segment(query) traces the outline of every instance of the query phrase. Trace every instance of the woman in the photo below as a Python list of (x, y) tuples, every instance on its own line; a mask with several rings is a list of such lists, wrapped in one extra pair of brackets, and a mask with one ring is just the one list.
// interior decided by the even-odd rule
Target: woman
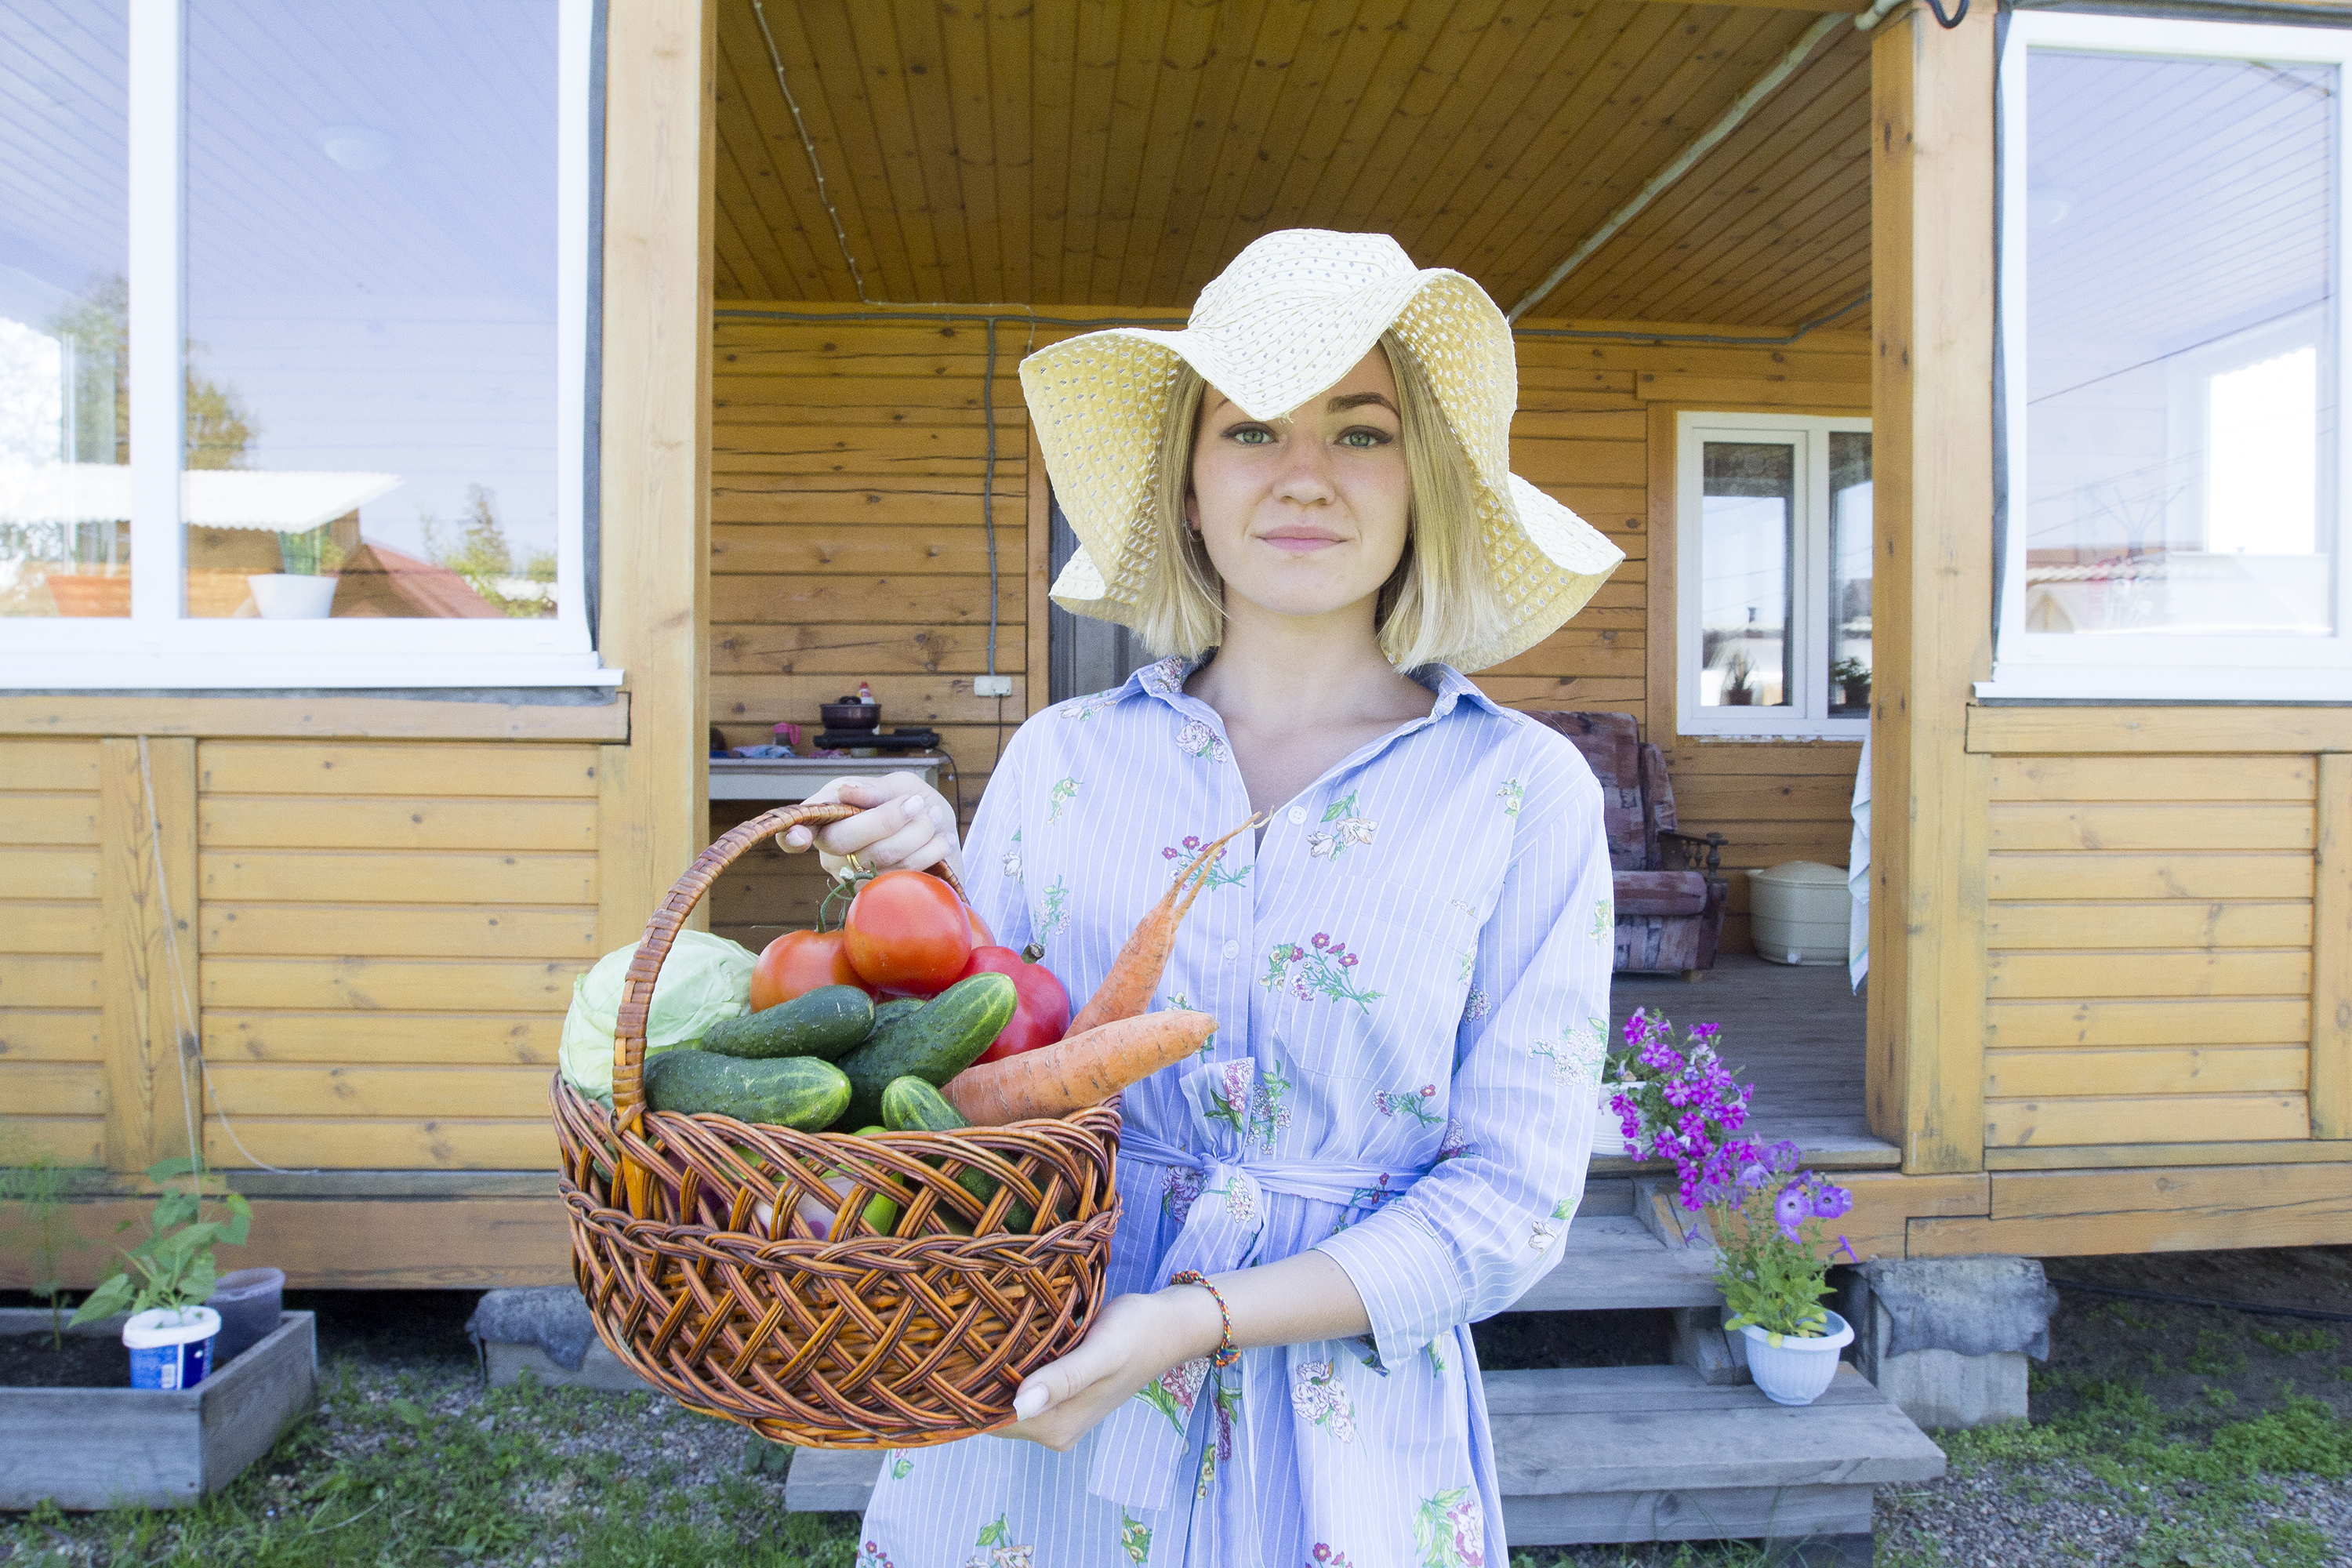
[(1202, 294), (1185, 331), (1097, 331), (1031, 355), (1021, 375), (1057, 494), (1083, 546), (1054, 589), (1066, 608), (1124, 622), (1173, 658), (1024, 723), (1005, 751), (961, 849), (947, 803), (904, 774), (819, 793), (867, 809), (814, 837), (820, 849), (884, 866), (955, 865), (1001, 942), (1039, 942), (1076, 999), (1091, 994), (1138, 917), (1199, 845), (1255, 815), (1262, 825), (1223, 852), (1180, 935), (1159, 1003), (1211, 1012), (1222, 1026), (1200, 1058), (1127, 1089), (1109, 1300), (1077, 1349), (1024, 1382), (1013, 1424), (993, 1436), (889, 1457), (866, 1521), (859, 1568), (1066, 1568), (1130, 1563), (1450, 1565), (1507, 1562), (1469, 1322), (1507, 1308), (1543, 1270), (1582, 1192), (1608, 1011), (1612, 888), (1597, 784), (1565, 739), (1489, 701), (1455, 670), (1499, 663), (1559, 626), (1622, 556), (1604, 538), (1506, 470), (1516, 382), (1508, 326), (1478, 286), (1453, 272), (1418, 270), (1389, 237), (1290, 230), (1255, 242)]

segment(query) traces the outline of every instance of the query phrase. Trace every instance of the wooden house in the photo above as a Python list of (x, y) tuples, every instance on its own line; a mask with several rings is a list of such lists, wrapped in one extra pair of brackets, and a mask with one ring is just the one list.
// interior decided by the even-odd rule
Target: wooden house
[[(1608, 531), (1629, 558), (1587, 611), (1480, 683), (1512, 705), (1630, 712), (1668, 753), (1684, 821), (1727, 834), (1732, 867), (1844, 860), (1864, 731), (1875, 806), (1867, 1031), (1831, 1065), (1816, 1154), (1853, 1179), (1856, 1248), (1872, 1255), (2042, 1254), (2352, 1242), (2352, 550), (2336, 412), (2345, 374), (2344, 130), (2328, 109), (2352, 45), (2324, 6), (2149, 0), (2147, 17), (1978, 4), (1949, 28), (1925, 5), (1416, 0), (872, 5), (827, 0), (543, 0), (467, 76), (428, 69), (446, 34), (250, 31), (172, 0), (31, 5), (1, 24), (46, 74), (1, 113), (0, 385), (39, 405), (0, 447), (0, 1113), (56, 1158), (93, 1171), (76, 1209), (93, 1237), (140, 1207), (141, 1170), (201, 1134), (209, 1158), (256, 1199), (255, 1249), (306, 1286), (492, 1286), (569, 1278), (544, 1094), (572, 976), (625, 941), (710, 833), (751, 807), (708, 801), (707, 735), (745, 745), (866, 679), (892, 721), (937, 727), (968, 812), (1009, 729), (1057, 695), (1049, 495), (1015, 373), (1034, 347), (1108, 321), (1171, 322), (1242, 243), (1278, 226), (1378, 230), (1479, 280), (1513, 315), (1521, 357), (1513, 467)], [(240, 615), (197, 585), (257, 565), (187, 514), (170, 444), (118, 442), (113, 421), (190, 431), (186, 467), (404, 475), (407, 489), (280, 539), (279, 565), (333, 527), (498, 613)], [(730, 876), (710, 919), (739, 932), (806, 915), (811, 871), (774, 857)], [(34, 506), (28, 472), (127, 468), (121, 503)], [(2162, 105), (2193, 95), (2243, 140), (2163, 135)], [(87, 324), (127, 279), (129, 343)], [(1739, 876), (1726, 947), (1747, 944)]]

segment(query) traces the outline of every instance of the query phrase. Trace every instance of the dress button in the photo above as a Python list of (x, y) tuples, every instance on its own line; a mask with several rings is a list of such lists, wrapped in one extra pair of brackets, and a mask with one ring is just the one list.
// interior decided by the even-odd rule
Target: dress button
[(1293, 826), (1305, 824), (1307, 815), (1304, 807), (1294, 805), (1287, 811), (1287, 819)]
[(1237, 940), (1229, 939), (1223, 945), (1223, 955), (1228, 962), (1239, 956), (1240, 944)]

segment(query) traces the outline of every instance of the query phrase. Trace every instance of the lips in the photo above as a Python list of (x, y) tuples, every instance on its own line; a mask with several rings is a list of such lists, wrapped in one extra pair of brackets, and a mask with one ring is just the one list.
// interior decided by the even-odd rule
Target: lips
[(1326, 531), (1292, 526), (1275, 529), (1261, 536), (1262, 541), (1288, 554), (1306, 554), (1343, 542), (1339, 535)]

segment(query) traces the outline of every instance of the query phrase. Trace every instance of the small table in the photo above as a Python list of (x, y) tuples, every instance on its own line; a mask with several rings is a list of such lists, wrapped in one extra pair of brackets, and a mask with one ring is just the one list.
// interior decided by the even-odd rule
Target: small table
[(841, 777), (878, 776), (898, 772), (911, 773), (935, 790), (938, 786), (941, 759), (937, 753), (920, 752), (859, 757), (709, 758), (709, 798), (713, 801), (733, 800), (794, 802), (805, 799), (829, 781)]

